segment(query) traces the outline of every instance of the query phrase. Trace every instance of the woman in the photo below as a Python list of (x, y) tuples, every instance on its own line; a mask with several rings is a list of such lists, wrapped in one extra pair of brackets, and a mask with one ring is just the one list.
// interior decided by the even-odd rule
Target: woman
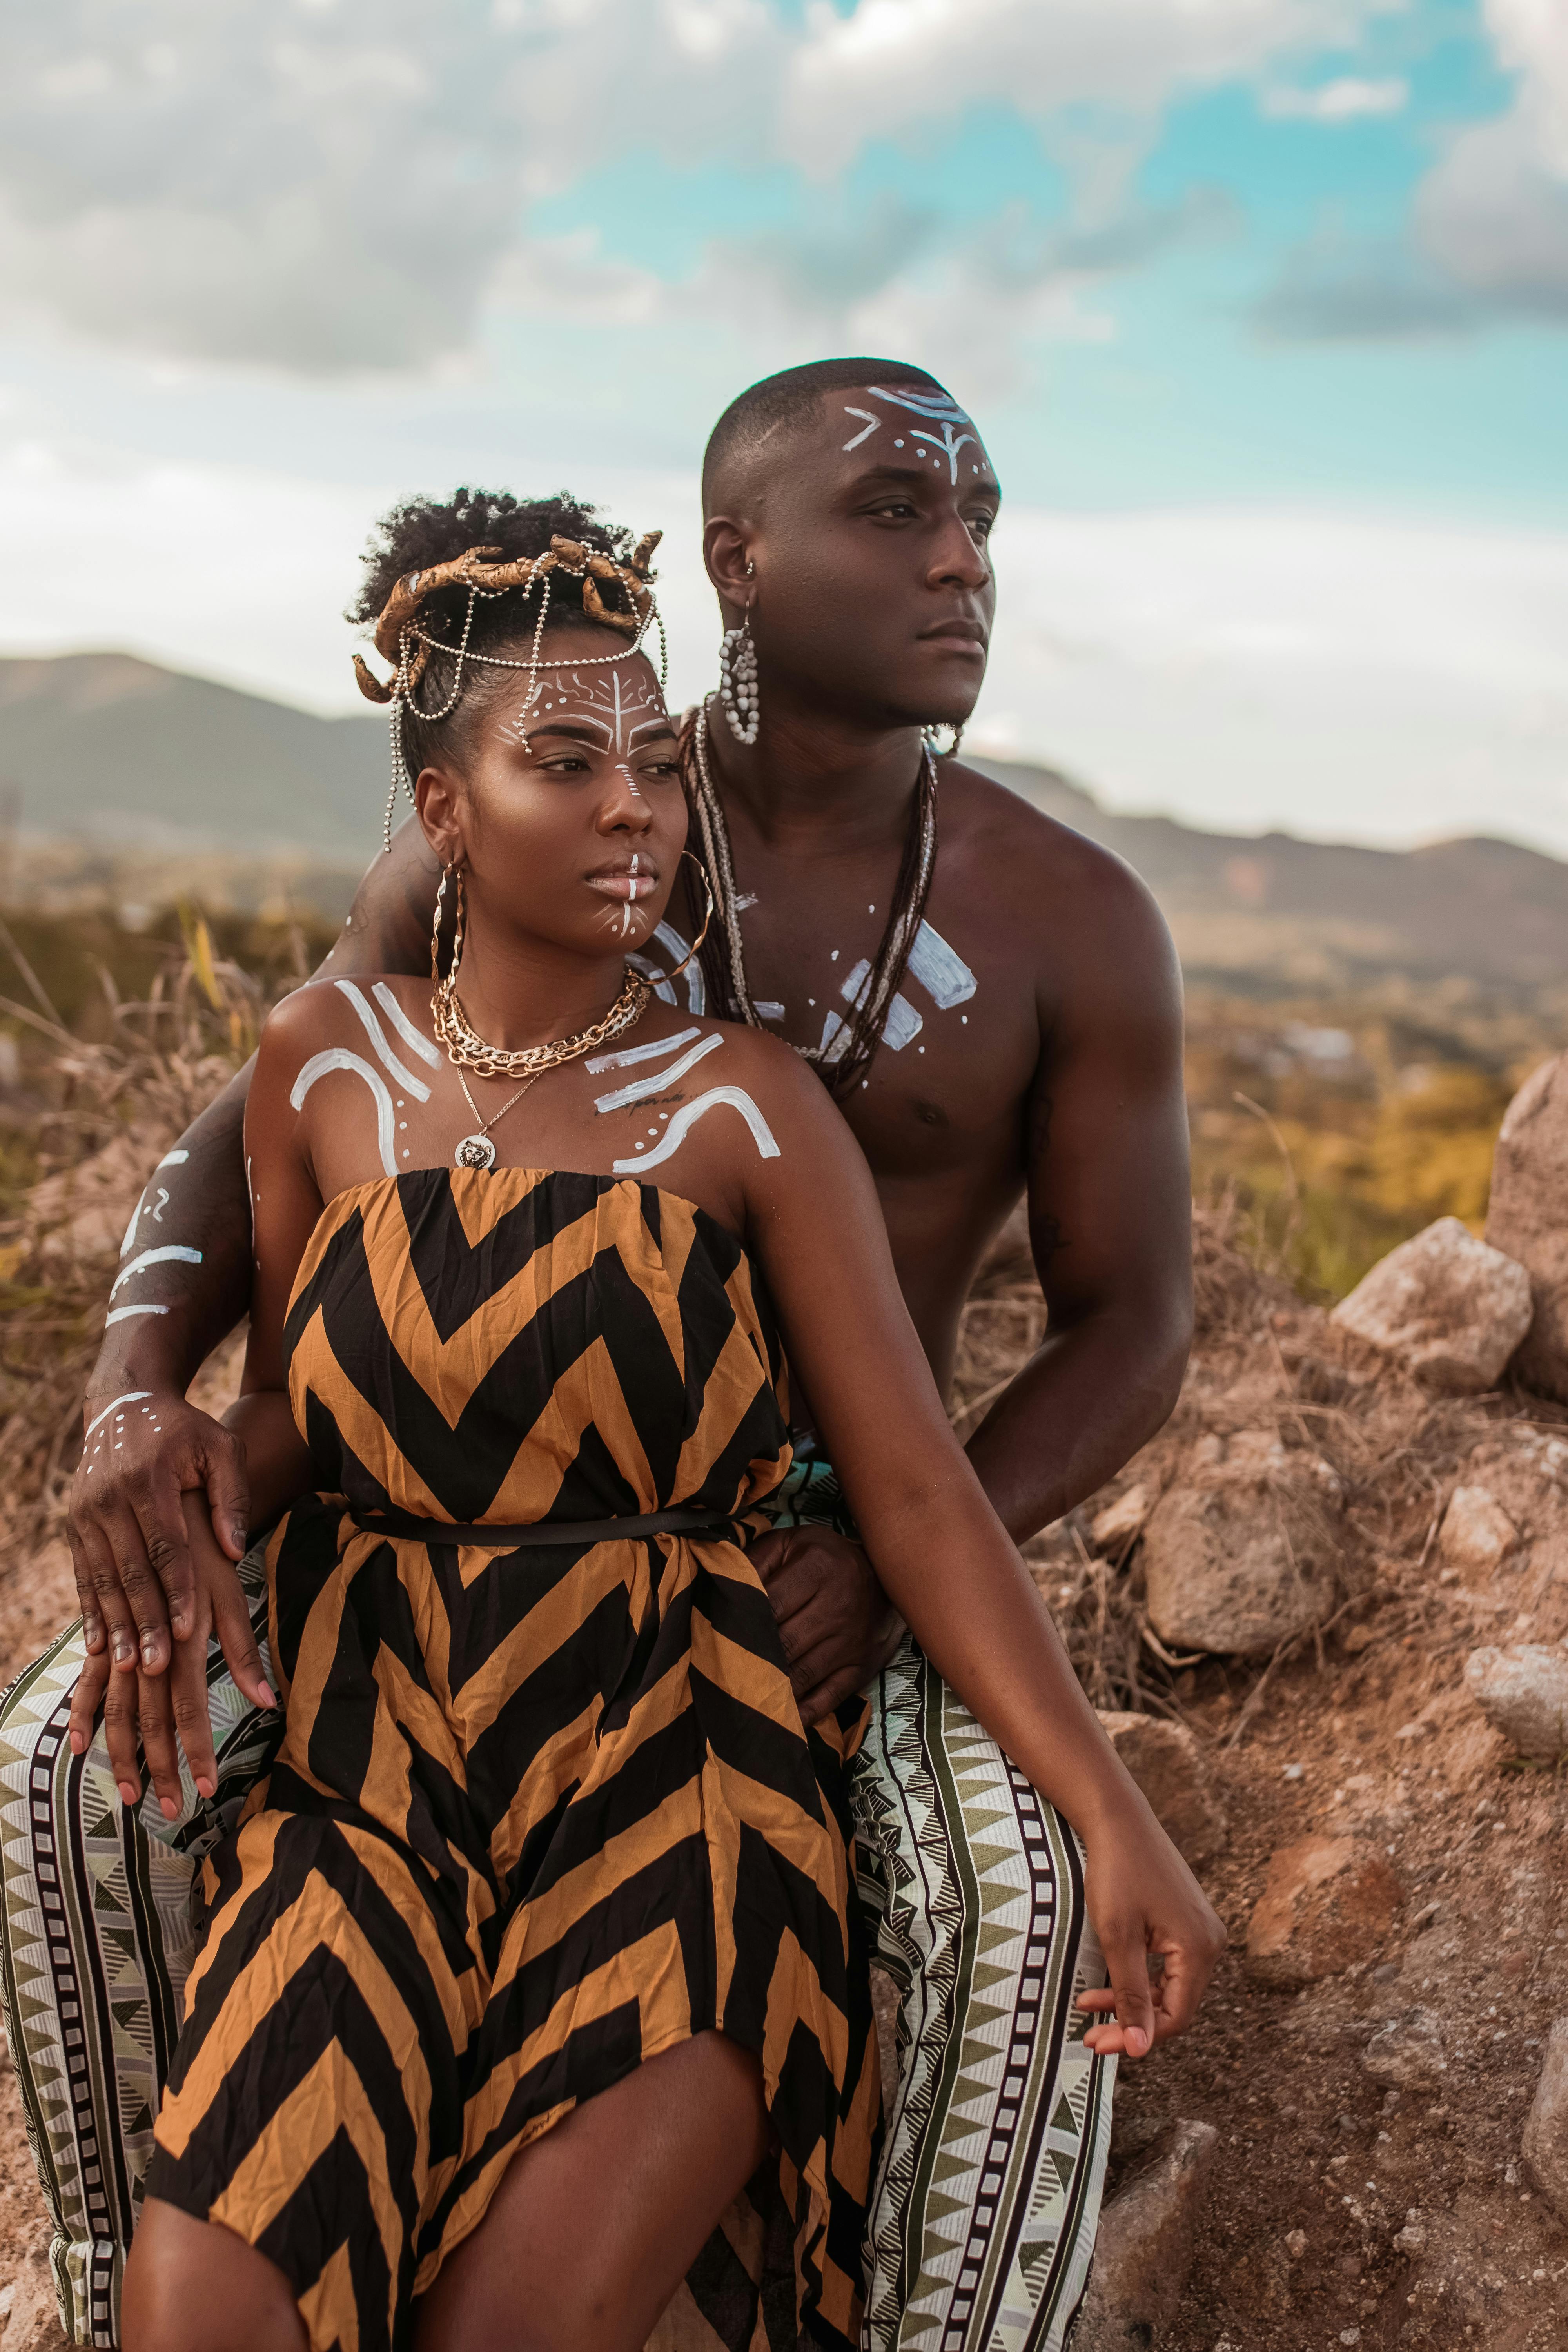
[[(125, 2287), (127, 2351), (346, 2345), (638, 2347), (731, 2199), (771, 2158), (794, 2222), (796, 2315), (852, 2336), (854, 2286), (831, 2259), (833, 2199), (865, 2192), (875, 2093), (850, 2071), (856, 2000), (836, 1777), (856, 1721), (803, 1732), (766, 1601), (739, 1545), (790, 1461), (777, 1329), (883, 1581), (932, 1662), (1088, 1843), (1091, 1910), (1121, 1929), (1185, 1875), (1083, 1700), (1027, 1574), (959, 1451), (900, 1297), (868, 1171), (819, 1083), (776, 1041), (670, 1011), (626, 963), (656, 929), (675, 882), (687, 825), (670, 724), (646, 656), (647, 558), (582, 513), (493, 502), (482, 518), (422, 504), (399, 511), (372, 557), (362, 611), (389, 659), (395, 762), (408, 775), (456, 923), (435, 990), (397, 978), (304, 989), (269, 1020), (247, 1115), (258, 1259), (244, 1396), (236, 1410), (259, 1510), (292, 1506), (268, 1543), (272, 1645), (288, 1706), (278, 1764), (206, 1878), (208, 1921)], [(1192, 1938), (1167, 1964), (1193, 1974), (1207, 1942), (1206, 1906), (1185, 1880)], [(210, 1591), (226, 1594), (234, 1573), (189, 1501)], [(1122, 2029), (1104, 2021), (1087, 2038), (1111, 2053)]]

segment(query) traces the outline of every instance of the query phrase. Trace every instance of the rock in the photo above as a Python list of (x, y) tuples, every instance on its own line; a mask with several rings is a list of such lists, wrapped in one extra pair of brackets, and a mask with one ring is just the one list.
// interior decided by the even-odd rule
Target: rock
[(1514, 1098), (1504, 1118), (1494, 1159), (1487, 1232), (1487, 1242), (1525, 1266), (1531, 1280), (1534, 1315), (1515, 1357), (1514, 1369), (1525, 1386), (1568, 1403), (1568, 1055), (1559, 1055), (1534, 1072)]
[(1431, 2010), (1417, 2006), (1387, 2021), (1373, 2033), (1363, 2054), (1363, 2065), (1377, 2081), (1400, 2089), (1436, 2088), (1447, 2069), (1439, 2018)]
[(1400, 1360), (1421, 1385), (1446, 1395), (1479, 1393), (1493, 1387), (1530, 1327), (1532, 1310), (1531, 1276), (1518, 1261), (1472, 1236), (1458, 1218), (1442, 1218), (1380, 1260), (1331, 1314), (1334, 1324)]
[(1102, 2209), (1092, 2273), (1073, 2340), (1074, 2352), (1144, 2352), (1176, 2315), (1184, 2291), (1218, 2135), (1213, 2125), (1179, 2119), (1165, 2126), (1151, 2144), (1142, 2168)]
[(1151, 1503), (1146, 1490), (1142, 1485), (1134, 1484), (1096, 1517), (1090, 1525), (1090, 1536), (1096, 1546), (1102, 1549), (1113, 1548), (1137, 1535), (1149, 1517)]
[(1163, 1497), (1147, 1522), (1143, 1540), (1148, 1618), (1157, 1637), (1173, 1649), (1248, 1656), (1267, 1656), (1282, 1642), (1326, 1620), (1335, 1599), (1342, 1507), (1339, 1484), (1329, 1466), (1309, 1454), (1286, 1451), (1275, 1439), (1266, 1457), (1258, 1449), (1227, 1447), (1224, 1459), (1193, 1462), (1188, 1474)]
[(1444, 1515), (1437, 1549), (1445, 1560), (1464, 1574), (1490, 1576), (1519, 1540), (1519, 1530), (1489, 1489), (1481, 1486), (1456, 1486)]
[(1315, 1835), (1277, 1852), (1271, 1860), (1264, 1891), (1254, 1909), (1247, 1934), (1247, 1971), (1257, 1981), (1281, 1990), (1295, 1990), (1373, 1958), (1391, 1931), (1403, 1899), (1403, 1886), (1383, 1854), (1360, 1838)]
[(1521, 1644), (1506, 1648), (1481, 1647), (1470, 1654), (1465, 1668), (1466, 1685), (1489, 1722), (1508, 1739), (1516, 1755), (1552, 1759), (1568, 1751), (1568, 1650), (1539, 1644)]
[(1568, 2219), (1568, 2018), (1558, 2019), (1552, 2027), (1538, 2084), (1522, 2132), (1522, 2153), (1538, 2187), (1562, 2218)]
[(1207, 1759), (1191, 1730), (1182, 1724), (1143, 1714), (1101, 1711), (1100, 1719), (1127, 1769), (1148, 1801), (1161, 1824), (1189, 1863), (1196, 1864), (1211, 1858), (1222, 1850), (1227, 1834), (1225, 1813)]

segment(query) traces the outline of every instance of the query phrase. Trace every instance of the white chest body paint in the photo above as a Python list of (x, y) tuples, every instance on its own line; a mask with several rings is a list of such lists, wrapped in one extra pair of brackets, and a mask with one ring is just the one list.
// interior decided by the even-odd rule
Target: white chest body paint
[[(398, 1174), (395, 1113), (393, 1098), (380, 1071), (360, 1055), (337, 1045), (321, 1050), (305, 1061), (289, 1095), (291, 1107), (300, 1111), (314, 1084), (330, 1074), (341, 1072), (357, 1076), (369, 1089), (376, 1117), (377, 1147), (384, 1173), (391, 1178)], [(380, 1064), (407, 1093), (422, 1104), (429, 1099), (430, 1088), (397, 1059), (372, 1005), (354, 982), (341, 979), (331, 983), (351, 1004)], [(384, 983), (375, 983), (373, 992), (405, 1042), (433, 1066), (440, 1062), (439, 1050), (417, 1032)]]
[[(725, 1043), (722, 1034), (689, 1028), (669, 1038), (589, 1060), (586, 1066), (593, 1073), (658, 1060), (665, 1065), (595, 1098), (595, 1113), (602, 1115), (620, 1110), (664, 1091)], [(672, 1157), (696, 1125), (712, 1110), (725, 1106), (737, 1111), (746, 1122), (761, 1158), (781, 1157), (780, 1149), (762, 1111), (744, 1088), (721, 1085), (699, 1095), (668, 1116), (664, 1132), (651, 1150), (639, 1144), (634, 1155), (616, 1160), (611, 1165), (616, 1175), (635, 1177)], [(671, 1063), (664, 1058), (686, 1045), (690, 1047)]]

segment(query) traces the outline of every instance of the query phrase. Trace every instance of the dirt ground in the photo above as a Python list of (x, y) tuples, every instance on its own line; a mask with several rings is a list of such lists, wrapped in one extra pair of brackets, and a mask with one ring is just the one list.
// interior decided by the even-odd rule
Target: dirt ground
[[(1511, 1395), (1463, 1403), (1432, 1402), (1244, 1261), (1220, 1230), (1200, 1224), (1200, 1341), (1177, 1415), (1110, 1491), (1031, 1548), (1036, 1572), (1097, 1704), (1177, 1715), (1197, 1736), (1229, 1817), (1228, 1843), (1202, 1874), (1233, 1938), (1197, 2025), (1186, 2037), (1121, 2078), (1112, 2187), (1161, 2122), (1176, 2116), (1212, 2122), (1220, 2137), (1190, 2284), (1159, 2352), (1307, 2352), (1405, 2346), (1534, 2352), (1568, 2344), (1568, 2232), (1525, 2173), (1519, 2141), (1550, 2026), (1568, 2011), (1568, 1929), (1561, 1868), (1568, 1792), (1556, 1770), (1520, 1769), (1466, 1696), (1463, 1664), (1479, 1642), (1558, 1638), (1568, 1631), (1568, 1415)], [(1269, 1663), (1167, 1665), (1147, 1638), (1137, 1537), (1098, 1548), (1092, 1524), (1106, 1502), (1139, 1483), (1153, 1496), (1193, 1474), (1193, 1464), (1260, 1432), (1331, 1466), (1344, 1496), (1337, 1609), (1328, 1629)], [(1359, 1835), (1384, 1855), (1402, 1891), (1395, 1926), (1366, 1963), (1289, 1994), (1262, 1989), (1245, 1968), (1246, 1928), (1272, 1853), (1315, 1832)], [(43, 2221), (8, 2065), (0, 2071), (0, 2352), (52, 2352), (58, 2343), (42, 2258)], [(1038, 1335), (1037, 1293), (1004, 1256), (980, 1287), (966, 1336), (959, 1400), (981, 1401)], [(0, 1681), (75, 1611), (64, 1547), (56, 1540), (0, 1572)], [(1457, 1483), (1485, 1483), (1521, 1532), (1513, 1552), (1488, 1574), (1445, 1568), (1437, 1528)], [(1438, 2020), (1447, 2064), (1436, 2090), (1388, 2090), (1363, 2063), (1378, 2024), (1417, 2006)]]

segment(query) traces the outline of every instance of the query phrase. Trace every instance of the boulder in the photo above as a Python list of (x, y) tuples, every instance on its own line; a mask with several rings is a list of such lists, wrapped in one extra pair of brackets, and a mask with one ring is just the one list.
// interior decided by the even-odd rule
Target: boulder
[(1445, 1512), (1438, 1540), (1438, 1550), (1445, 1562), (1468, 1576), (1489, 1577), (1519, 1541), (1519, 1530), (1489, 1489), (1481, 1486), (1457, 1486)]
[(1557, 2020), (1552, 2027), (1535, 2094), (1522, 2132), (1522, 2153), (1538, 2188), (1562, 2218), (1568, 2219), (1568, 2018)]
[(1488, 1719), (1521, 1758), (1554, 1759), (1568, 1751), (1568, 1648), (1538, 1644), (1521, 1644), (1504, 1648), (1484, 1647), (1470, 1654), (1464, 1672), (1467, 1685)]
[(1336, 1325), (1399, 1360), (1423, 1387), (1445, 1394), (1476, 1394), (1493, 1388), (1530, 1326), (1532, 1311), (1531, 1276), (1517, 1260), (1475, 1238), (1457, 1217), (1442, 1218), (1380, 1260), (1331, 1314)]
[(1302, 1452), (1288, 1453), (1276, 1440), (1266, 1450), (1232, 1440), (1223, 1458), (1196, 1461), (1154, 1508), (1143, 1534), (1148, 1621), (1159, 1639), (1173, 1649), (1266, 1657), (1282, 1642), (1321, 1622), (1331, 1614), (1336, 1593), (1342, 1506), (1340, 1484), (1325, 1464)]
[(1277, 1852), (1271, 1859), (1264, 1891), (1254, 1909), (1247, 1929), (1246, 1967), (1253, 1979), (1279, 1990), (1294, 1990), (1374, 1958), (1387, 1938), (1404, 1898), (1401, 1884), (1382, 1853), (1355, 1837), (1314, 1835)]
[(1538, 1068), (1512, 1100), (1503, 1120), (1494, 1159), (1487, 1232), (1487, 1241), (1526, 1268), (1531, 1284), (1534, 1316), (1518, 1350), (1513, 1368), (1525, 1387), (1568, 1403), (1568, 1055), (1559, 1055)]
[(1415, 2007), (1386, 2021), (1373, 2033), (1362, 2056), (1364, 2067), (1377, 2081), (1399, 2089), (1426, 2089), (1436, 2087), (1448, 2067), (1439, 2019), (1430, 2009)]
[(1149, 1517), (1151, 1504), (1146, 1489), (1140, 1484), (1134, 1484), (1096, 1516), (1090, 1526), (1090, 1536), (1097, 1548), (1102, 1550), (1113, 1549), (1129, 1541), (1139, 1533)]
[(1227, 1832), (1225, 1813), (1207, 1759), (1194, 1735), (1184, 1725), (1144, 1714), (1101, 1711), (1100, 1719), (1127, 1769), (1148, 1801), (1163, 1828), (1190, 1864), (1198, 1864), (1222, 1851)]
[(1102, 2208), (1090, 2282), (1073, 2338), (1074, 2352), (1145, 2352), (1175, 2317), (1185, 2289), (1218, 2135), (1215, 2126), (1178, 2119), (1165, 2126), (1147, 2147), (1139, 2171)]

